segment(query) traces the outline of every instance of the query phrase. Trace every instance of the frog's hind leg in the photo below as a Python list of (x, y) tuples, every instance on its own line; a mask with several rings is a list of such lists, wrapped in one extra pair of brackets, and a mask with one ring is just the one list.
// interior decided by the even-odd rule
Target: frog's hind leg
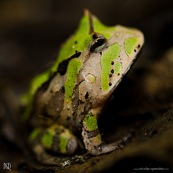
[(74, 135), (67, 129), (63, 126), (56, 124), (44, 129), (40, 128), (37, 128), (33, 130), (31, 134), (29, 139), (33, 147), (33, 149), (37, 156), (42, 155), (43, 152), (45, 152), (45, 149), (51, 151), (52, 151), (55, 153), (67, 154), (71, 154), (74, 153), (77, 147), (77, 141)]

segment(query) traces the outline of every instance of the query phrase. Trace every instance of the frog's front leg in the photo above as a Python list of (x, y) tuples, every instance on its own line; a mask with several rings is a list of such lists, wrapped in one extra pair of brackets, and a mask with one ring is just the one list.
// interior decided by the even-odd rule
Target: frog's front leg
[(119, 143), (103, 144), (101, 137), (101, 135), (98, 128), (97, 121), (96, 117), (94, 115), (88, 114), (87, 114), (83, 120), (83, 124), (82, 131), (83, 140), (85, 147), (88, 151), (90, 154), (94, 155), (98, 155), (110, 152), (120, 147), (118, 145)]
[(33, 149), (37, 155), (37, 156), (42, 155), (42, 153), (46, 150), (44, 149), (49, 150), (55, 152), (55, 153), (70, 154), (74, 153), (77, 147), (77, 141), (74, 135), (70, 133), (70, 131), (63, 126), (61, 125), (55, 124), (51, 126), (46, 128), (37, 128), (33, 130), (30, 136), (30, 141), (33, 147)]

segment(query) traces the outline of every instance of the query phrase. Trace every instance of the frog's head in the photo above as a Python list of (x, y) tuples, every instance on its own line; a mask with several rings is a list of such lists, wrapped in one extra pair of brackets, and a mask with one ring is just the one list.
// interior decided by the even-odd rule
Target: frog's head
[(110, 95), (115, 89), (125, 74), (130, 68), (141, 48), (143, 46), (144, 40), (143, 34), (138, 30), (133, 28), (129, 28), (118, 25), (113, 27), (108, 27), (100, 23), (98, 19), (90, 14), (89, 16), (90, 26), (92, 23), (91, 29), (93, 29), (92, 36), (92, 40), (88, 47), (87, 51), (86, 51), (82, 52), (81, 56), (85, 56), (88, 50), (89, 51), (87, 59), (84, 63), (80, 71), (79, 78), (81, 82), (79, 86), (79, 99), (85, 102), (87, 98), (93, 103), (98, 104), (102, 103), (107, 100)]
[(76, 100), (75, 105), (78, 100), (82, 103), (88, 103), (93, 105), (91, 106), (96, 106), (99, 104), (103, 104), (109, 97), (121, 80), (124, 75), (129, 69), (135, 58), (138, 53), (143, 45), (144, 41), (143, 34), (138, 30), (133, 28), (129, 28), (121, 26), (108, 27), (102, 24), (96, 17), (92, 15), (87, 11), (85, 11), (85, 14), (81, 21), (78, 29), (75, 33), (63, 46), (59, 54), (57, 63), (53, 66), (52, 70), (56, 70), (58, 65), (58, 71), (61, 76), (65, 76), (66, 81), (64, 86), (65, 90), (65, 100), (68, 104), (72, 100)]

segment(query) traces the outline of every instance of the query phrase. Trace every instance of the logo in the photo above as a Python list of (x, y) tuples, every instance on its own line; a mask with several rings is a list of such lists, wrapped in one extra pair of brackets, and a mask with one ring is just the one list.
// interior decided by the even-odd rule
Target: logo
[(11, 163), (3, 163), (3, 169), (6, 170), (10, 170), (11, 172)]

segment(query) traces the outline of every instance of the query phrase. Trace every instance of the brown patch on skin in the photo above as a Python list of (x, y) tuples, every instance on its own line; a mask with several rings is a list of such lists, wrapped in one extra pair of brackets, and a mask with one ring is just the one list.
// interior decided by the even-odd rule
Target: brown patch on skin
[(98, 135), (99, 133), (99, 129), (97, 129), (93, 131), (86, 131), (86, 132), (88, 139), (92, 138)]
[(73, 129), (75, 129), (76, 124), (74, 123), (76, 123), (77, 115), (77, 111), (80, 103), (79, 102), (79, 96), (78, 87), (76, 84), (74, 91), (74, 99), (72, 99), (72, 111), (73, 111), (72, 115), (68, 115), (70, 116), (70, 120), (68, 122)]
[[(45, 103), (42, 97), (42, 95), (44, 92), (44, 90), (38, 90), (35, 96), (34, 101), (34, 109), (32, 113), (32, 115), (33, 121), (36, 117), (37, 118), (39, 119), (34, 121), (38, 121), (37, 123), (48, 123), (45, 121), (52, 121), (59, 118), (60, 116), (60, 114), (63, 108), (64, 99), (64, 95), (61, 87), (61, 90), (52, 95), (48, 103)], [(43, 119), (46, 118), (46, 120)]]
[(59, 145), (60, 143), (59, 134), (55, 134), (53, 138), (52, 146), (51, 147), (52, 151), (57, 152), (61, 151), (60, 150)]
[(50, 100), (46, 106), (46, 112), (50, 115), (54, 117), (56, 117), (56, 119), (59, 117), (61, 112), (63, 108), (64, 99), (64, 95), (62, 91), (62, 87), (61, 90), (57, 92), (52, 96)]

